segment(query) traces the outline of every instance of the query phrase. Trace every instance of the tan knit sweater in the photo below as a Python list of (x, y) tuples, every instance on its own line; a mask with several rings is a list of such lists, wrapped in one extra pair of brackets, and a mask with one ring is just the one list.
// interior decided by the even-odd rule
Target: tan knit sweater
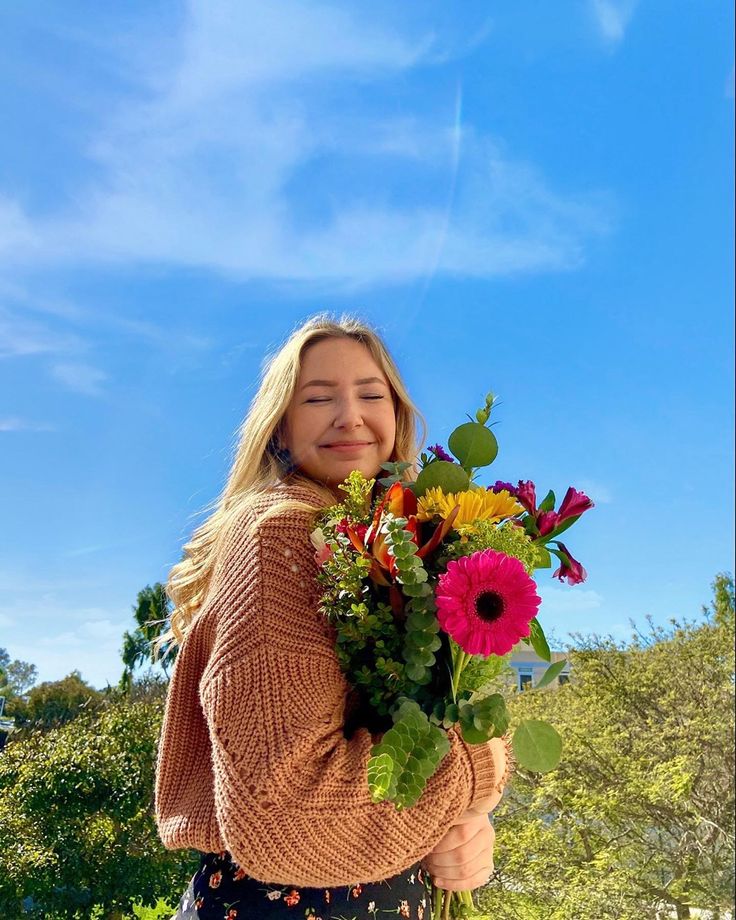
[(250, 537), (246, 532), (256, 516), (285, 498), (317, 503), (314, 493), (302, 485), (275, 488), (234, 519), (225, 533), (207, 596), (179, 651), (168, 693), (157, 764), (156, 815), (160, 837), (167, 848), (192, 848), (206, 852), (228, 851), (245, 872), (260, 881), (309, 887), (340, 886), (386, 879), (404, 870), (428, 854), (470, 804), (491, 795), (498, 781), (488, 745), (466, 745), (454, 731), (449, 732), (451, 748), (416, 805), (401, 812), (390, 802), (372, 803), (366, 779), (371, 747), (381, 737), (359, 728), (348, 741), (342, 732), (350, 689), (335, 655), (335, 629), (318, 610), (320, 591), (310, 539), (311, 515), (291, 509), (261, 523)]

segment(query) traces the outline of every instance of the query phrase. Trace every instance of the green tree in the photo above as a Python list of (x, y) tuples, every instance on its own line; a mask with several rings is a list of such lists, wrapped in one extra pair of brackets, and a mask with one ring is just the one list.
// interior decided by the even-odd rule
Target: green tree
[(541, 718), (552, 722), (564, 738), (563, 760), (557, 770), (545, 775), (518, 772), (503, 803), (493, 817), (498, 829), (497, 878), (482, 890), (479, 901), (492, 917), (526, 920), (638, 920), (671, 914), (690, 918), (692, 909), (711, 910), (716, 918), (734, 906), (734, 585), (732, 577), (723, 573), (715, 578), (713, 603), (701, 622), (676, 622), (637, 633), (627, 645), (609, 639), (576, 637), (576, 648), (570, 651), (572, 681), (559, 689), (521, 692), (513, 701), (513, 718)]
[(32, 688), (22, 706), (16, 708), (16, 721), (20, 726), (46, 729), (63, 724), (74, 719), (86, 710), (98, 708), (106, 694), (97, 690), (83, 680), (79, 671), (75, 670), (61, 680), (44, 682)]
[(0, 648), (0, 695), (6, 698), (5, 715), (9, 717), (15, 716), (24, 710), (27, 693), (37, 680), (37, 670), (35, 665), (17, 659), (11, 660), (6, 648)]
[(0, 917), (24, 917), (23, 902), (31, 906), (30, 915), (49, 920), (92, 917), (98, 909), (105, 920), (117, 920), (128, 914), (132, 903), (154, 904), (160, 895), (175, 903), (194, 869), (192, 852), (165, 850), (159, 842), (152, 814), (152, 797), (156, 748), (164, 702), (132, 701), (121, 698), (108, 702), (99, 712), (85, 712), (73, 721), (45, 732), (34, 732), (17, 741), (10, 741), (0, 759)]
[(154, 642), (166, 630), (170, 611), (170, 603), (163, 584), (157, 582), (152, 586), (148, 585), (138, 593), (136, 604), (132, 608), (137, 627), (131, 632), (126, 631), (123, 636), (123, 646), (121, 652), (124, 668), (119, 687), (125, 691), (130, 689), (135, 670), (147, 661), (153, 664), (159, 662), (168, 677), (167, 660), (172, 660), (177, 649), (173, 646), (165, 646), (160, 656), (155, 653)]

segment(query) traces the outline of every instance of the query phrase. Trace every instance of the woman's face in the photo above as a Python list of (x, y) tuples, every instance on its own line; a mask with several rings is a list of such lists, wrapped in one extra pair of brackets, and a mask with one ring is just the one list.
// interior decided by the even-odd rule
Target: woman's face
[(382, 464), (391, 458), (395, 442), (396, 420), (392, 396), (388, 381), (366, 347), (355, 339), (334, 337), (322, 340), (310, 346), (304, 351), (296, 389), (284, 419), (282, 443), (289, 451), (295, 465), (307, 476), (335, 490), (351, 471), (358, 470), (368, 478), (376, 477)]

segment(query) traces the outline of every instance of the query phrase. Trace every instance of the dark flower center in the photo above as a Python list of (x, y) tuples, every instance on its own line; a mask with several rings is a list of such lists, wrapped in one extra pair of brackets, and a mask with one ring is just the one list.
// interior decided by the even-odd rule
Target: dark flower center
[(503, 614), (504, 608), (504, 601), (502, 596), (494, 591), (483, 591), (476, 596), (475, 603), (476, 611), (482, 620), (488, 622), (492, 622), (499, 618)]

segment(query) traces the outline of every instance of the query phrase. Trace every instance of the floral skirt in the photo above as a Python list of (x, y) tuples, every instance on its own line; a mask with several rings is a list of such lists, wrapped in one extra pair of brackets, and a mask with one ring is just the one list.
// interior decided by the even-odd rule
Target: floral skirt
[(418, 863), (399, 874), (383, 881), (328, 888), (299, 887), (263, 883), (250, 877), (234, 863), (227, 852), (202, 854), (200, 865), (180, 901), (178, 912), (172, 920), (257, 920), (261, 918), (305, 918), (309, 920), (385, 920), (386, 914), (413, 920), (427, 920), (431, 917), (430, 894), (430, 879)]

